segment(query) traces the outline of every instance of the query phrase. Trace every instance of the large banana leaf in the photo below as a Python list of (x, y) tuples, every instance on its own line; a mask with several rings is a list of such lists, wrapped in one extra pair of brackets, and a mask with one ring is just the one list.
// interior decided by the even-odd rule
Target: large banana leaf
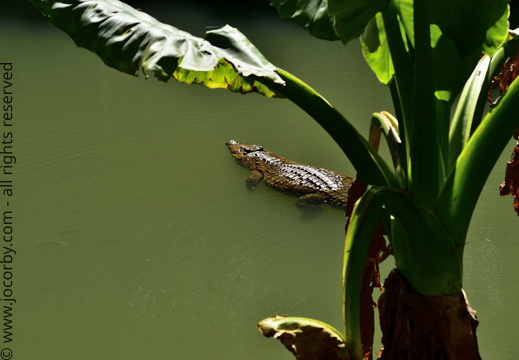
[(232, 91), (244, 93), (257, 92), (269, 97), (278, 95), (255, 78), (267, 78), (275, 83), (284, 84), (275, 71), (275, 66), (268, 62), (260, 52), (237, 29), (227, 26), (206, 33), (205, 39), (199, 38), (166, 24), (160, 22), (148, 15), (118, 1), (65, 0), (67, 1), (28, 0), (48, 18), (51, 23), (66, 32), (78, 45), (94, 52), (109, 66), (126, 73), (136, 75), (141, 71), (146, 75), (150, 73), (162, 81), (167, 81), (172, 77), (180, 82), (201, 84), (211, 88), (226, 88)]
[(271, 4), (277, 9), (280, 16), (285, 19), (293, 21), (305, 29), (314, 36), (321, 39), (332, 40), (338, 40), (339, 38), (335, 32), (333, 25), (333, 19), (328, 13), (328, 0), (269, 0)]
[(269, 97), (287, 97), (310, 114), (337, 142), (367, 182), (377, 184), (399, 186), (388, 166), (344, 116), (319, 94), (294, 76), (274, 66), (237, 30), (229, 26), (207, 32), (204, 40), (171, 26), (161, 23), (152, 17), (116, 0), (68, 0), (64, 1), (48, 0), (29, 0), (55, 25), (67, 33), (77, 44), (94, 52), (108, 65), (118, 70), (134, 75), (141, 71), (154, 74), (158, 79), (166, 81), (171, 77), (181, 82), (202, 84), (210, 88), (224, 88), (241, 93), (256, 92)]
[(330, 40), (341, 40), (346, 44), (361, 34), (368, 23), (375, 15), (378, 12), (384, 9), (389, 0), (359, 0), (353, 1), (331, 0), (269, 0), (272, 5), (277, 9), (281, 17), (293, 21), (308, 31), (315, 37)]

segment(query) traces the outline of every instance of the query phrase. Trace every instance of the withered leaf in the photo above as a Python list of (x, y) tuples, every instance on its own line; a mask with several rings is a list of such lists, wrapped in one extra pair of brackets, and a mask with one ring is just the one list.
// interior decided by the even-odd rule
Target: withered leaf
[[(503, 196), (510, 194), (514, 197), (514, 201), (513, 205), (515, 210), (519, 216), (519, 141), (513, 150), (512, 158), (509, 162), (508, 160), (505, 173), (505, 180), (500, 186), (500, 195)], [(514, 134), (514, 139), (519, 140), (519, 129), (517, 129)]]
[(288, 350), (295, 355), (296, 359), (303, 360), (348, 360), (353, 359), (350, 351), (346, 345), (344, 338), (338, 331), (326, 324), (312, 319), (293, 317), (289, 317), (277, 315), (260, 321), (257, 326), (261, 333), (267, 337), (273, 337), (281, 341)]
[[(506, 92), (511, 83), (515, 80), (519, 73), (519, 54), (515, 54), (508, 58), (504, 64), (501, 71), (498, 75), (493, 78), (487, 95), (487, 99), (490, 103), (490, 107), (493, 107), (497, 105), (500, 99)], [(499, 95), (495, 100), (493, 97), (493, 92), (495, 88), (499, 88)]]

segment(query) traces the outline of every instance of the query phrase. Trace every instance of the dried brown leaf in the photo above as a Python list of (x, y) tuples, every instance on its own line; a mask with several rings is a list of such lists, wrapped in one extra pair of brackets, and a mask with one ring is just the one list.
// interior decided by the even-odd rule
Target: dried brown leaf
[(349, 360), (353, 358), (349, 349), (348, 349), (342, 336), (337, 330), (321, 322), (307, 318), (289, 317), (277, 315), (260, 321), (257, 326), (261, 333), (267, 337), (273, 337), (281, 341), (286, 348), (299, 360)]
[[(505, 180), (500, 186), (500, 195), (503, 196), (511, 194), (515, 200), (513, 204), (515, 211), (519, 214), (519, 141), (518, 142), (515, 147), (514, 147), (511, 160), (507, 162), (506, 170), (505, 175)], [(519, 140), (519, 134), (519, 129), (517, 129), (514, 135), (515, 140)]]

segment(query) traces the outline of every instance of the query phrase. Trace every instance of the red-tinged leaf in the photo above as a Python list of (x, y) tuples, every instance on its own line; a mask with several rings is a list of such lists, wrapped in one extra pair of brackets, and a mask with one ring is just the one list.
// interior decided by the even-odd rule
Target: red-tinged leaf
[[(509, 161), (507, 163), (505, 175), (505, 181), (500, 186), (500, 195), (503, 196), (508, 195), (512, 195), (514, 199), (513, 205), (515, 210), (519, 216), (519, 141), (518, 141), (516, 145), (513, 150), (512, 159)], [(517, 129), (514, 135), (515, 140), (519, 140), (519, 135), (519, 129)]]
[[(519, 73), (519, 55), (515, 54), (506, 60), (501, 71), (498, 75), (494, 77), (492, 81), (487, 95), (487, 99), (490, 103), (490, 107), (496, 106), (501, 97), (505, 94), (507, 90), (511, 83), (515, 80)], [(499, 88), (499, 95), (494, 101), (493, 96), (493, 92), (495, 88)]]

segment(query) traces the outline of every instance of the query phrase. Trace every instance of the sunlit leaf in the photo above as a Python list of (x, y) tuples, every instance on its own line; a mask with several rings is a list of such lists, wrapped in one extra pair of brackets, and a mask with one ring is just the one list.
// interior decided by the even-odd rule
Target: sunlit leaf
[(334, 328), (324, 323), (312, 319), (293, 317), (278, 316), (267, 318), (259, 322), (257, 326), (261, 333), (267, 337), (273, 337), (281, 341), (286, 348), (300, 360), (313, 360), (317, 359), (336, 360), (348, 360), (353, 359), (342, 335)]
[(273, 92), (254, 78), (267, 78), (279, 84), (284, 83), (275, 72), (275, 66), (269, 63), (259, 51), (236, 29), (229, 26), (207, 32), (204, 40), (166, 24), (161, 23), (152, 17), (121, 2), (112, 0), (99, 1), (83, 0), (52, 1), (30, 0), (49, 20), (53, 24), (67, 33), (78, 45), (94, 52), (109, 66), (126, 73), (136, 75), (141, 71), (146, 74), (152, 74), (160, 80), (167, 81), (172, 77), (181, 82), (201, 84), (211, 88), (224, 88), (241, 93), (256, 92), (269, 97), (277, 95)]
[[(489, 55), (493, 54), (506, 39), (508, 31), (508, 20), (509, 11), (508, 6), (509, 0), (437, 0), (429, 9), (430, 22), (439, 28), (442, 34), (453, 41), (458, 53), (461, 58), (476, 53), (484, 52)], [(414, 48), (414, 23), (413, 10), (414, 0), (396, 0), (400, 20), (404, 26), (409, 39)]]
[[(493, 55), (506, 40), (508, 35), (509, 25), (508, 17), (510, 16), (509, 7), (506, 7), (502, 15), (492, 26), (487, 29), (485, 41), (483, 45), (483, 52), (488, 55)], [(501, 6), (503, 3), (501, 1)]]
[(381, 13), (378, 13), (375, 17), (370, 20), (365, 29), (361, 37), (362, 52), (366, 61), (381, 83), (386, 85), (390, 82), (394, 75), (394, 69), (390, 51), (388, 45)]
[[(438, 100), (453, 102), (479, 59), (482, 53), (492, 55), (506, 39), (508, 34), (508, 0), (497, 0), (493, 1), (481, 0), (438, 0), (427, 11), (431, 27), (431, 43), (434, 68), (430, 68), (430, 72), (435, 74), (435, 90)], [(399, 13), (399, 19), (403, 26), (408, 39), (412, 47), (415, 46), (413, 0), (396, 0)]]

